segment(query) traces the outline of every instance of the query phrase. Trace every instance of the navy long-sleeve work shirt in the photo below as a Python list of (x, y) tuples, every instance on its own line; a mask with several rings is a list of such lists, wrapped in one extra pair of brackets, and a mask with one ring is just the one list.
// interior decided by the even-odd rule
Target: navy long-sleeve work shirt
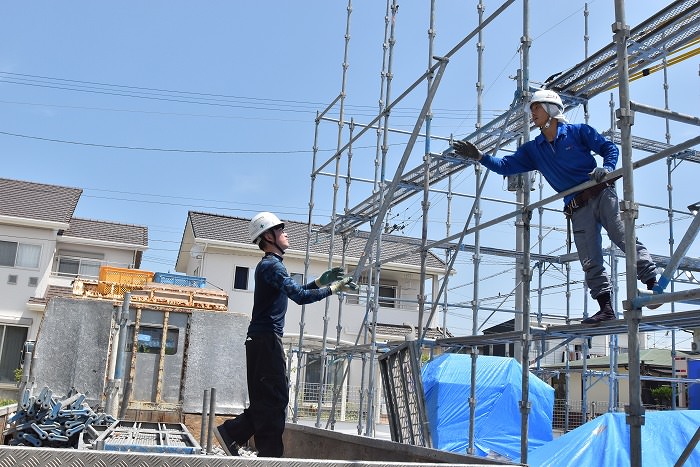
[(330, 287), (318, 288), (314, 281), (304, 285), (297, 284), (289, 275), (281, 257), (273, 253), (267, 253), (258, 264), (255, 271), (255, 280), (254, 301), (251, 321), (248, 330), (248, 335), (273, 332), (279, 336), (283, 335), (285, 316), (289, 298), (299, 305), (311, 303), (321, 300), (331, 295)]

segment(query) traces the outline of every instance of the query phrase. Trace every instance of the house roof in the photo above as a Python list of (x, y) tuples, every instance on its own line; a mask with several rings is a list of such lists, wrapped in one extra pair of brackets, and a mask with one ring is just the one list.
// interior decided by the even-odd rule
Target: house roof
[[(659, 349), (654, 348), (650, 349), (640, 350), (640, 362), (647, 366), (656, 367), (666, 367), (670, 368), (672, 363), (673, 358), (670, 350), (666, 349)], [(607, 368), (610, 364), (610, 356), (588, 358), (586, 363), (588, 369), (597, 368)], [(628, 359), (629, 355), (625, 353), (617, 355), (617, 361), (619, 366), (623, 366), (628, 364)], [(583, 360), (569, 361), (569, 367), (574, 369), (583, 367)], [(564, 368), (564, 363), (558, 363), (550, 365), (543, 365), (543, 368)], [(685, 357), (689, 355), (680, 351), (676, 351), (676, 357)]]
[[(199, 212), (190, 211), (188, 215), (195, 239), (206, 239), (218, 241), (250, 244), (248, 226), (251, 219)], [(409, 251), (415, 248), (411, 243), (405, 241), (407, 237), (392, 235), (382, 235), (382, 259), (387, 259)], [(285, 220), (285, 229), (289, 234), (290, 250), (306, 251), (307, 223)], [(312, 234), (309, 248), (312, 253), (327, 255), (330, 249), (330, 235), (318, 232), (322, 225), (312, 225)], [(361, 258), (366, 242), (366, 233), (361, 232), (357, 235), (351, 237), (348, 243), (346, 257)], [(433, 253), (429, 251), (426, 262), (427, 267), (432, 268), (444, 269), (446, 263)], [(413, 252), (396, 261), (398, 263), (416, 265), (420, 264), (420, 252)], [(334, 246), (335, 252), (340, 252), (342, 248), (342, 242), (337, 237)]]
[(46, 221), (68, 223), (71, 219), (82, 191), (81, 189), (16, 180), (0, 178), (0, 197), (3, 201), (0, 205), (0, 215)]
[(68, 229), (63, 232), (61, 236), (105, 241), (135, 245), (148, 246), (148, 229), (144, 226), (117, 223), (113, 222), (79, 218), (72, 218)]

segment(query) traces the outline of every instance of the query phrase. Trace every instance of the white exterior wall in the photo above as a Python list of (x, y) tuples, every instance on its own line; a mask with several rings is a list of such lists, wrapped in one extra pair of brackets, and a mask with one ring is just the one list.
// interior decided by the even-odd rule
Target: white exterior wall
[[(26, 305), (31, 297), (43, 297), (49, 284), (70, 287), (73, 277), (59, 277), (53, 274), (58, 249), (103, 255), (102, 263), (122, 267), (134, 263), (134, 250), (114, 247), (105, 242), (58, 237), (56, 229), (6, 224), (0, 224), (0, 240), (41, 246), (41, 252), (38, 268), (0, 267), (0, 322), (7, 324), (20, 323), (25, 324), (30, 323), (27, 339), (35, 339), (42, 314), (41, 310), (31, 309)], [(17, 275), (17, 284), (8, 284), (9, 275)], [(37, 287), (29, 286), (29, 280), (34, 277), (38, 278)]]
[[(29, 310), (27, 304), (30, 297), (43, 294), (48, 284), (50, 269), (55, 249), (56, 230), (3, 224), (0, 227), (0, 240), (40, 246), (41, 250), (38, 268), (10, 267), (0, 266), (0, 295), (2, 299), (0, 303), (0, 323), (11, 325), (28, 326), (28, 339), (33, 339), (36, 335), (41, 317), (41, 312)], [(17, 275), (16, 284), (9, 284), (8, 280), (10, 275)], [(37, 278), (37, 286), (30, 286), (29, 282), (31, 278)]]

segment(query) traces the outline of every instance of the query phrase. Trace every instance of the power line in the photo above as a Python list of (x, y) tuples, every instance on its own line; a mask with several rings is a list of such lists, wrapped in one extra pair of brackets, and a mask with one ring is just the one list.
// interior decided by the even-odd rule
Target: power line
[[(5, 78), (0, 81), (7, 84), (38, 87), (78, 92), (90, 93), (182, 103), (242, 108), (256, 110), (295, 112), (313, 114), (320, 108), (326, 107), (326, 103), (299, 100), (287, 100), (185, 91), (122, 85), (42, 76), (37, 75), (13, 73), (0, 71), (0, 75), (10, 75), (12, 79)], [(457, 115), (452, 119), (463, 119), (466, 114), (475, 113), (475, 110), (455, 109), (436, 109), (432, 111), (442, 113), (436, 117), (445, 118), (447, 114)], [(358, 116), (366, 116), (375, 115), (375, 106), (351, 104), (347, 103), (345, 109), (358, 111), (369, 112)], [(408, 113), (404, 116), (413, 117), (418, 108), (402, 107), (392, 109), (392, 116), (398, 117), (402, 111)], [(503, 109), (492, 109), (485, 112), (492, 112), (496, 115), (501, 113)], [(252, 103), (269, 107), (259, 107), (247, 105)]]
[[(14, 137), (44, 141), (57, 143), (66, 144), (113, 149), (164, 152), (189, 153), (215, 154), (234, 155), (268, 154), (312, 154), (311, 150), (263, 151), (252, 151), (248, 150), (244, 151), (216, 150), (194, 149), (190, 150), (186, 149), (146, 147), (100, 144), (57, 139), (28, 135), (0, 131), (0, 134)], [(330, 152), (333, 150), (323, 150)]]

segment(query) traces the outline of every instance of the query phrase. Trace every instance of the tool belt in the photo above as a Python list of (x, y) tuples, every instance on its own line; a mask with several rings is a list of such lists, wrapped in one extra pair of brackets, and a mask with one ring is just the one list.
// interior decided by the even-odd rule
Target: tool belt
[(564, 208), (564, 212), (567, 216), (571, 216), (575, 210), (586, 205), (588, 201), (596, 197), (606, 188), (614, 185), (616, 179), (606, 181), (593, 186), (586, 189), (577, 194)]

